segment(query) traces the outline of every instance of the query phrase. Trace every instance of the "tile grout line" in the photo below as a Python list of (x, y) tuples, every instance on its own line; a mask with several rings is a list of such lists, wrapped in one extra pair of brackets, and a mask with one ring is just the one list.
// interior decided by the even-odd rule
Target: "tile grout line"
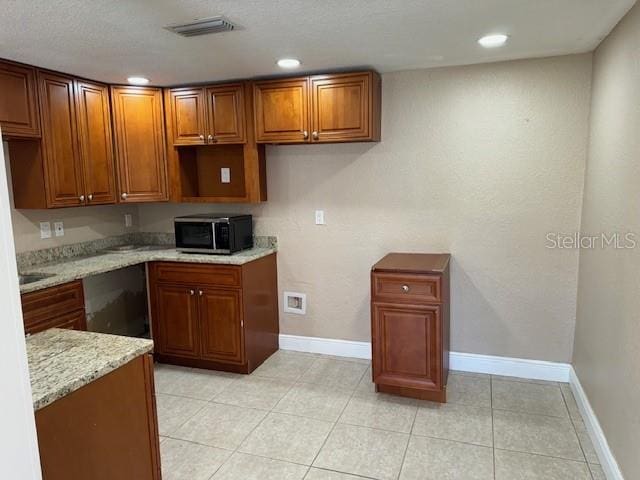
[(517, 450), (515, 449), (497, 448), (496, 450), (507, 452), (521, 453), (526, 455), (542, 457), (552, 459), (559, 460), (587, 465), (590, 465), (586, 462), (579, 460), (564, 457), (560, 457), (547, 454), (530, 452), (530, 451)]
[[(220, 465), (208, 478), (208, 480), (212, 480), (213, 478), (228, 461), (237, 453), (243, 453), (238, 451), (241, 446), (245, 441), (264, 421), (273, 410), (279, 401), (269, 410), (264, 410), (253, 408), (251, 409), (266, 412), (265, 416), (258, 423), (251, 431), (247, 433), (235, 448), (232, 450), (222, 449), (231, 452), (228, 458), (223, 462)], [(240, 406), (227, 404), (214, 401), (217, 396), (221, 394), (234, 383), (241, 380), (244, 377), (237, 377), (220, 391), (213, 396), (210, 400), (206, 401), (207, 404), (213, 404), (213, 403), (221, 405)], [(189, 420), (206, 407), (206, 405), (204, 405), (178, 428), (181, 428)], [(282, 398), (295, 386), (296, 382), (294, 380), (287, 391)], [(209, 445), (205, 445), (210, 448), (220, 448), (218, 447), (213, 447)], [(252, 374), (248, 374), (245, 378), (250, 378)], [(189, 442), (194, 444), (203, 445), (196, 442)], [(263, 379), (264, 377), (257, 376), (255, 377)], [(266, 457), (262, 457), (272, 460), (277, 460)], [(267, 380), (274, 380), (271, 378), (267, 378)], [(250, 407), (239, 407), (242, 408), (252, 408)], [(179, 397), (182, 398), (190, 398), (188, 397)], [(288, 463), (294, 463), (293, 461)], [(308, 473), (308, 469), (306, 475)]]
[(404, 466), (406, 460), (406, 456), (411, 439), (413, 435), (413, 432), (418, 412), (420, 408), (420, 404), (416, 401), (416, 409), (411, 426), (409, 433), (409, 436), (407, 440), (400, 465), (400, 469), (396, 478), (399, 480), (401, 476)]
[[(290, 382), (291, 384), (280, 400), (274, 406), (267, 410), (259, 409), (251, 407), (242, 407), (265, 412), (267, 412), (264, 418), (248, 433), (234, 450), (207, 445), (174, 437), (171, 435), (163, 435), (164, 437), (185, 442), (201, 445), (211, 448), (218, 448), (230, 452), (230, 456), (213, 473), (211, 478), (227, 463), (233, 454), (237, 452), (248, 436), (252, 434), (263, 422), (266, 417), (273, 412), (276, 407), (289, 392), (298, 385), (311, 384), (300, 380), (300, 379), (312, 366), (314, 362), (300, 375), (296, 379)], [(567, 418), (565, 417), (558, 417), (534, 413), (511, 411), (513, 410), (495, 409), (493, 407), (492, 376), (490, 379), (490, 393), (491, 395), (490, 402), (492, 414), (492, 433), (493, 435), (492, 442), (494, 453), (494, 479), (495, 477), (495, 450), (513, 451), (531, 455), (536, 455), (545, 457), (586, 464), (591, 477), (593, 475), (584, 454), (584, 450), (581, 443), (579, 442), (580, 447), (583, 455), (584, 461), (530, 452), (516, 450), (500, 449), (495, 448), (494, 410), (507, 411), (515, 413), (522, 413), (530, 415), (557, 418)], [(305, 476), (310, 472), (312, 466), (329, 437), (339, 422), (339, 420), (353, 398), (357, 395), (359, 386), (368, 371), (366, 367), (356, 386), (352, 391), (345, 405), (338, 416), (337, 420), (331, 422), (323, 420), (328, 423), (333, 423), (333, 426), (315, 457), (311, 465), (297, 464), (308, 467)], [(218, 392), (209, 400), (198, 399), (191, 397), (167, 393), (157, 392), (170, 397), (174, 397), (187, 398), (191, 400), (199, 401), (211, 404), (217, 404), (230, 405), (214, 401), (215, 397), (219, 395), (224, 391), (229, 388), (237, 381), (242, 378), (236, 377)], [(401, 466), (400, 475), (404, 464), (404, 460), (410, 439), (413, 434), (419, 408), (418, 404), (413, 420), (409, 434), (409, 438)], [(204, 409), (206, 406), (205, 404), (186, 420), (179, 428)], [(358, 425), (353, 426), (367, 428), (372, 430), (387, 431), (394, 432), (396, 431)], [(567, 398), (561, 389), (561, 395), (565, 408), (568, 412)], [(569, 418), (577, 437), (577, 431), (575, 425), (576, 421), (569, 413)], [(271, 380), (286, 380), (278, 377), (262, 377), (256, 374), (255, 377), (264, 378)], [(292, 414), (286, 414), (289, 415), (304, 418), (312, 418), (300, 415)], [(260, 457), (262, 455), (246, 454), (252, 456)], [(458, 443), (467, 443), (470, 445), (477, 445), (466, 442), (457, 442)], [(278, 460), (268, 457), (261, 457), (273, 460)], [(438, 437), (430, 437), (436, 439), (441, 439)], [(296, 462), (290, 462), (288, 463), (296, 464)], [(334, 471), (330, 469), (323, 469), (325, 470)], [(466, 404), (457, 404), (461, 406)], [(428, 435), (419, 435), (428, 437)], [(455, 440), (449, 440), (455, 442)]]
[[(210, 448), (214, 448), (230, 452), (229, 456), (211, 475), (207, 480), (211, 480), (220, 470), (236, 453), (263, 458), (275, 461), (284, 461), (269, 457), (248, 453), (244, 453), (239, 451), (242, 445), (247, 439), (265, 420), (272, 413), (279, 413), (274, 411), (277, 406), (288, 393), (296, 386), (301, 384), (316, 385), (320, 384), (304, 382), (300, 380), (313, 366), (318, 360), (323, 358), (323, 356), (317, 356), (307, 369), (294, 380), (290, 381), (276, 377), (264, 377), (256, 374), (255, 378), (284, 381), (291, 384), (287, 390), (279, 400), (268, 410), (223, 403), (215, 401), (216, 397), (232, 386), (234, 383), (243, 379), (242, 377), (237, 377), (208, 400), (197, 399), (186, 396), (171, 394), (160, 394), (174, 397), (205, 402), (205, 404), (179, 426), (176, 431), (199, 413), (209, 404), (226, 405), (266, 412), (265, 416), (261, 420), (251, 431), (247, 433), (239, 443), (233, 450), (204, 444), (194, 441), (181, 439), (168, 435), (164, 435), (164, 437), (183, 442), (204, 446)], [(308, 467), (303, 478), (308, 475), (315, 461), (348, 405), (351, 400), (356, 394), (358, 386), (366, 374), (370, 365), (365, 365), (367, 367), (359, 378), (348, 399), (340, 413), (337, 420), (333, 422), (324, 421), (333, 425), (326, 438), (310, 465), (306, 465), (288, 461), (283, 462)], [(290, 415), (300, 418), (309, 419), (309, 417), (299, 415), (282, 413), (285, 415)], [(251, 378), (250, 374), (243, 378)], [(361, 362), (349, 362), (357, 364)]]
[[(239, 451), (242, 445), (252, 433), (256, 431), (263, 422), (268, 418), (269, 414), (273, 412), (273, 408), (278, 404), (281, 399), (289, 393), (296, 383), (294, 380), (289, 388), (279, 400), (268, 410), (266, 410), (266, 413), (262, 419), (257, 423), (255, 427), (248, 432), (238, 444), (228, 459), (224, 462), (220, 466), (208, 480), (212, 480), (219, 470), (237, 453), (245, 455), (251, 455)], [(250, 378), (251, 374), (248, 374), (246, 378)], [(271, 460), (277, 460), (275, 459), (269, 458)], [(259, 378), (265, 378), (261, 377), (255, 376)], [(249, 408), (247, 407), (240, 407), (243, 408)], [(267, 458), (269, 457), (262, 457)]]
[(492, 439), (492, 447), (493, 469), (493, 479), (496, 480), (496, 458), (495, 435), (494, 419), (493, 396), (493, 382), (494, 378), (492, 374), (489, 381), (490, 387), (490, 399), (491, 417)]
[(587, 465), (587, 469), (590, 476), (592, 480), (595, 480), (592, 469), (589, 465), (588, 459), (587, 459), (585, 451), (577, 431), (577, 428), (574, 420), (571, 415), (565, 395), (564, 390), (563, 392), (561, 388), (561, 394), (565, 407), (567, 410), (571, 424), (573, 427), (574, 434), (575, 434), (581, 451)]
[(344, 413), (344, 412), (353, 398), (362, 380), (367, 373), (370, 368), (367, 367), (359, 379), (349, 398), (345, 404), (337, 418), (332, 427), (318, 451), (314, 457), (309, 468), (310, 469), (314, 464), (320, 454), (320, 453), (325, 446), (329, 438), (332, 434), (338, 424), (338, 422)]

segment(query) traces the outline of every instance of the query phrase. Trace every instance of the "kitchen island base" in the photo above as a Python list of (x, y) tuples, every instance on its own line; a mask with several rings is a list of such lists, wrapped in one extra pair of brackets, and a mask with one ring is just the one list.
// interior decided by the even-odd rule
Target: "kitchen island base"
[(43, 480), (161, 480), (158, 431), (153, 376), (153, 360), (151, 354), (144, 354), (103, 376), (36, 411), (35, 415)]

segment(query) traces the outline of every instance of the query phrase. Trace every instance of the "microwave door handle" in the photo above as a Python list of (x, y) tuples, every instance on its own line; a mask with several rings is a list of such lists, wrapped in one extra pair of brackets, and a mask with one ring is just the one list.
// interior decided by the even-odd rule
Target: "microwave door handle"
[(216, 231), (216, 224), (214, 221), (212, 224), (211, 222), (212, 231), (213, 245), (213, 249), (216, 250), (217, 250)]

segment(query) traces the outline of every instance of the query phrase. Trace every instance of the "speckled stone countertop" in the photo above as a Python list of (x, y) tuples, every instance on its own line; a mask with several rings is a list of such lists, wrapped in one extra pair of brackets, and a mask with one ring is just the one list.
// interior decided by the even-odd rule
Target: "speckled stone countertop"
[(152, 350), (154, 345), (152, 340), (88, 332), (58, 329), (49, 330), (26, 337), (27, 352), (32, 391), (33, 407), (36, 411), (122, 366), (135, 358)]
[(39, 265), (32, 265), (21, 270), (22, 274), (39, 273), (49, 275), (47, 278), (20, 286), (20, 293), (26, 293), (61, 284), (93, 275), (107, 272), (138, 264), (155, 261), (169, 261), (195, 263), (241, 265), (261, 258), (276, 252), (278, 248), (273, 247), (258, 247), (228, 255), (189, 254), (177, 252), (173, 247), (161, 247), (157, 249), (138, 251), (112, 252), (99, 252), (89, 255), (69, 258), (55, 262)]

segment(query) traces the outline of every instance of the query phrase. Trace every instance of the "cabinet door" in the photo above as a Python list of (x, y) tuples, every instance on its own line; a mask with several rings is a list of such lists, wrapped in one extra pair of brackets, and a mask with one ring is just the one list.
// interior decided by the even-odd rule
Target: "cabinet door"
[(36, 80), (35, 68), (10, 63), (0, 62), (0, 124), (3, 136), (26, 137), (40, 137), (40, 120), (38, 114)]
[(121, 202), (151, 202), (168, 200), (166, 153), (164, 139), (163, 110), (161, 90), (156, 88), (136, 87), (112, 87), (112, 96), (119, 193)]
[(373, 344), (373, 370), (374, 382), (392, 386), (425, 389), (439, 389), (441, 382), (441, 359), (439, 354), (441, 342), (440, 306), (428, 306), (420, 307), (373, 304), (372, 334)]
[(54, 207), (77, 206), (85, 203), (82, 168), (78, 143), (73, 78), (41, 71), (38, 74), (40, 93), (40, 103), (42, 115), (43, 144), (44, 166), (46, 178), (48, 206)]
[(202, 288), (198, 291), (199, 297), (200, 325), (202, 342), (201, 357), (207, 359), (217, 361), (242, 363), (243, 356), (242, 325), (242, 317), (240, 299), (240, 292), (236, 290), (229, 290)]
[(156, 342), (156, 352), (162, 354), (176, 355), (184, 357), (197, 357), (199, 352), (197, 306), (197, 302), (194, 289), (183, 285), (173, 285), (157, 284), (155, 293), (154, 330), (153, 335)]
[(308, 141), (309, 119), (308, 78), (288, 79), (254, 83), (254, 101), (256, 138), (257, 142), (270, 143), (303, 143)]
[(106, 85), (90, 83), (83, 81), (76, 81), (76, 107), (78, 123), (78, 133), (84, 177), (84, 185), (87, 204), (111, 204), (116, 202), (115, 169), (112, 142), (111, 119), (108, 88)]
[(243, 86), (240, 84), (234, 84), (206, 88), (207, 103), (209, 116), (207, 138), (210, 143), (219, 143), (236, 144), (245, 143), (246, 139), (245, 134), (245, 123)]
[(371, 73), (361, 74), (325, 75), (311, 77), (312, 119), (312, 142), (332, 142), (372, 140), (371, 109)]
[(173, 89), (169, 91), (171, 129), (173, 138), (173, 145), (201, 145), (205, 144), (207, 131), (206, 124), (206, 109), (204, 93), (204, 89)]

